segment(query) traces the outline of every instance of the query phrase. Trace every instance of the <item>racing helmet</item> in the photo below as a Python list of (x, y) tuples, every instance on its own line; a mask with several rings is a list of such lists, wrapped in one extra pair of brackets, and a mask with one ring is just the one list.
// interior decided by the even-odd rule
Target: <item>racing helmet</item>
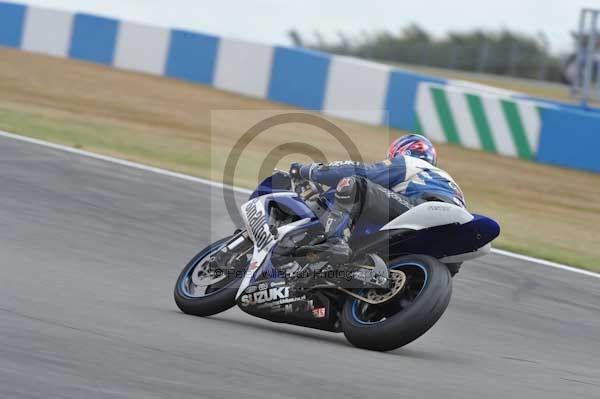
[(431, 141), (422, 135), (414, 134), (410, 134), (401, 137), (393, 141), (388, 150), (388, 159), (392, 159), (399, 155), (409, 156), (421, 159), (426, 161), (435, 167), (437, 163), (437, 153)]

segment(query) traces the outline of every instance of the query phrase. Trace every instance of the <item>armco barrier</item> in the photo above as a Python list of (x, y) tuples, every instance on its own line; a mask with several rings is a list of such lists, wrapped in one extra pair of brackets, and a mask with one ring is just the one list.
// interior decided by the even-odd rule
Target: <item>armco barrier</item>
[(537, 161), (557, 165), (600, 173), (600, 158), (599, 154), (600, 148), (600, 114), (596, 112), (569, 109), (545, 107), (541, 109), (543, 124), (537, 156)]
[(600, 118), (597, 113), (581, 112), (572, 108), (520, 98), (516, 95), (486, 87), (419, 74), (380, 64), (303, 49), (253, 43), (194, 32), (150, 26), (93, 15), (54, 10), (0, 1), (0, 45), (57, 57), (72, 58), (128, 70), (171, 77), (255, 97), (284, 103), (374, 125), (388, 125), (403, 130), (420, 130), (435, 140), (512, 156), (600, 172), (599, 160), (571, 153), (559, 145), (564, 133), (599, 147)]
[(508, 96), (478, 91), (459, 86), (422, 83), (418, 87), (415, 109), (417, 117), (415, 129), (423, 133), (435, 141), (452, 143), (469, 148), (483, 150), (530, 160), (536, 157), (541, 127), (540, 106), (534, 102), (526, 100), (515, 100)]

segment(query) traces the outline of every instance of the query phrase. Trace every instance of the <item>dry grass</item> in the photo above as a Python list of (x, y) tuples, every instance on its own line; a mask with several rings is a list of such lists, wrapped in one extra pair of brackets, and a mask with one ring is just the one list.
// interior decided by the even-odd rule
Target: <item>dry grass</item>
[[(205, 87), (166, 79), (113, 70), (98, 66), (0, 49), (0, 129), (121, 157), (213, 179), (221, 178), (225, 158), (233, 144), (249, 126), (275, 111), (294, 111), (290, 107), (222, 92)], [(495, 217), (502, 224), (503, 232), (497, 243), (499, 247), (600, 271), (600, 202), (600, 175), (536, 164), (440, 144), (441, 166), (454, 176), (465, 192), (470, 210)], [(271, 129), (248, 147), (236, 175), (236, 184), (252, 186), (257, 182), (259, 166), (268, 152), (278, 144), (289, 142), (310, 143), (324, 152), (328, 159), (342, 159), (348, 156), (333, 139), (316, 128), (299, 124), (289, 124)], [(374, 160), (382, 157), (391, 136), (397, 136), (400, 132), (334, 120), (355, 142), (366, 160)], [(278, 163), (281, 167), (294, 157), (288, 156)], [(274, 163), (278, 157), (276, 153), (271, 159)]]

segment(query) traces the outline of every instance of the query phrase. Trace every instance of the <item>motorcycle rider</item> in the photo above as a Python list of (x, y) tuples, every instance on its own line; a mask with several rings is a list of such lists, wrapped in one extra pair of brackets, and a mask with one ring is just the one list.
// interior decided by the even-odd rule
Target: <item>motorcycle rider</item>
[(329, 213), (325, 225), (325, 241), (319, 244), (300, 248), (298, 255), (309, 253), (317, 253), (321, 259), (341, 264), (350, 260), (352, 253), (349, 243), (353, 228), (358, 220), (364, 217), (372, 223), (384, 224), (415, 206), (426, 201), (438, 201), (451, 203), (465, 208), (465, 200), (462, 192), (449, 174), (437, 167), (437, 154), (433, 145), (426, 137), (416, 134), (409, 134), (397, 139), (390, 145), (386, 160), (368, 164), (351, 161), (338, 161), (327, 164), (304, 164), (292, 163), (289, 175), (306, 179), (332, 187), (337, 186), (333, 208)]

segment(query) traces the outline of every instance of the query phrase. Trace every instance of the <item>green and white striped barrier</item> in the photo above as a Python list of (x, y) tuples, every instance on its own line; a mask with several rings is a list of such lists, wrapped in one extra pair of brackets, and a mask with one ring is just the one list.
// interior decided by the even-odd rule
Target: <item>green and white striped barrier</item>
[(470, 148), (526, 159), (535, 159), (541, 128), (540, 112), (535, 102), (515, 99), (506, 94), (495, 92), (485, 92), (478, 88), (430, 83), (420, 83), (415, 104), (416, 112), (416, 129), (434, 141), (451, 143)]

